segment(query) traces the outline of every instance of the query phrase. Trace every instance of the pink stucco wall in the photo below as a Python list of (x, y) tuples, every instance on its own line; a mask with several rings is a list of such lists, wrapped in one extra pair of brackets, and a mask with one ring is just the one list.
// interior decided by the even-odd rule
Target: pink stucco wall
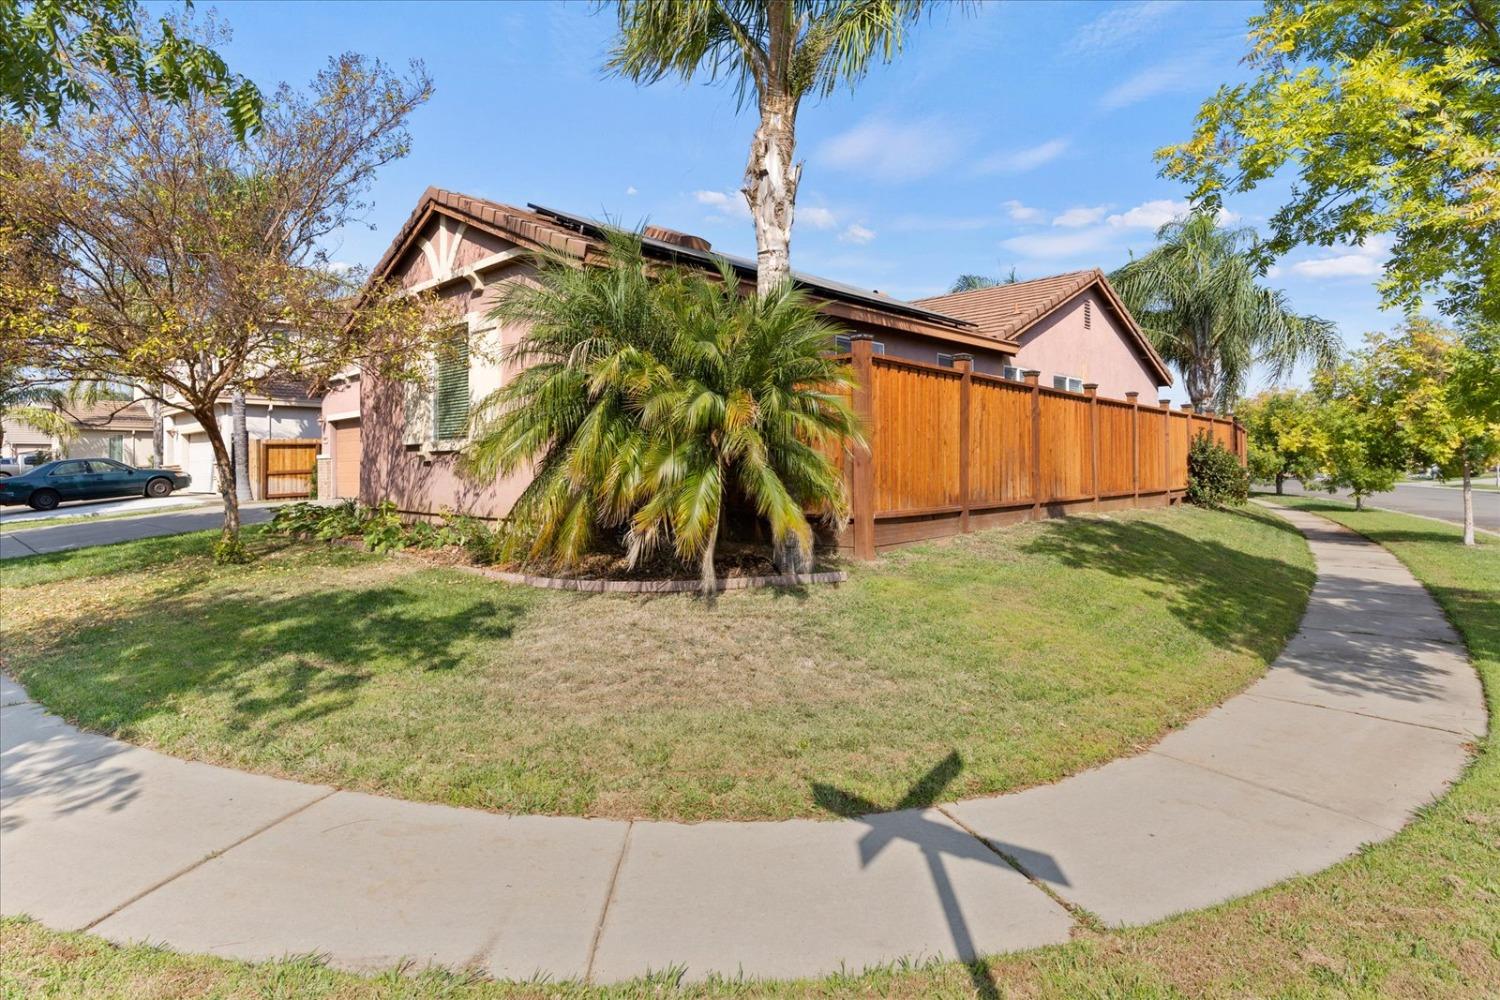
[[(1158, 386), (1151, 368), (1139, 355), (1131, 337), (1099, 294), (1090, 288), (1021, 336), (1015, 363), (1019, 368), (1040, 370), (1042, 384), (1051, 386), (1054, 374), (1081, 378), (1086, 383), (1098, 383), (1100, 396), (1121, 399), (1130, 391), (1138, 392), (1143, 401), (1156, 399)], [(1092, 315), (1090, 325), (1085, 328), (1085, 302), (1089, 302)]]

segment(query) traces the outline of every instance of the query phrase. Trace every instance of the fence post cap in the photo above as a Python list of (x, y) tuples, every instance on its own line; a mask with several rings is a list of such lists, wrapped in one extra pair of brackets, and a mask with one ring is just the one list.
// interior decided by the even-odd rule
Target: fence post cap
[(1028, 369), (1021, 372), (1024, 382), (1028, 385), (1033, 387), (1038, 386), (1041, 373), (1040, 370)]
[(971, 353), (962, 352), (951, 355), (955, 361), (973, 361), (974, 357)]
[(1099, 387), (1097, 383), (1085, 383), (1083, 387), (1085, 394), (1091, 397), (1096, 396)]
[(874, 338), (873, 334), (860, 332), (849, 334), (849, 339), (852, 341), (872, 341)]
[(1140, 395), (1138, 391), (1131, 391), (1124, 394), (1127, 401), (1132, 402), (1136, 402)]
[(1186, 403), (1180, 404), (1180, 409), (1185, 412), (1190, 412), (1194, 409), (1193, 404), (1190, 402)]

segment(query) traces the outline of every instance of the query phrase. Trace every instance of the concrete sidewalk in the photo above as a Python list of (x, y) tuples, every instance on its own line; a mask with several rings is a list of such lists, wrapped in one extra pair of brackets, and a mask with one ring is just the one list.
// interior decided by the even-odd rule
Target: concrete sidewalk
[(476, 968), (498, 977), (615, 981), (682, 964), (691, 979), (713, 972), (751, 977), (813, 976), (911, 957), (965, 958), (1068, 940), (1079, 907), (1112, 924), (1139, 923), (1224, 900), (1327, 865), (1391, 834), (1462, 771), (1467, 743), (1487, 726), (1478, 679), (1438, 607), (1392, 555), (1357, 535), (1305, 512), (1281, 512), (1310, 538), (1320, 573), (1302, 628), (1263, 680), (1146, 752), (1038, 789), (934, 808), (831, 821), (679, 824), (504, 815), (379, 798), (185, 762), (77, 730), (41, 711), (9, 680), (0, 692), (0, 862), (4, 871), (3, 913), (28, 913), (50, 926), (250, 960), (314, 952), (347, 969), (382, 970), (402, 960)]

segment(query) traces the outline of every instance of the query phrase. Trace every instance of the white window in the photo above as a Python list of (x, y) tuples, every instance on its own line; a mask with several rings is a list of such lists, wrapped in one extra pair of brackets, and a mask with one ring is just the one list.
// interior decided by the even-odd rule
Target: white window
[(1053, 375), (1053, 387), (1059, 389), (1080, 393), (1084, 392), (1082, 379), (1061, 375)]
[(1006, 365), (1002, 367), (1002, 378), (1013, 381), (1020, 382), (1024, 381), (1022, 370), (1016, 366)]
[(430, 363), (427, 380), (423, 382), (410, 382), (405, 385), (404, 444), (426, 447), (452, 447), (466, 439), (470, 405), (470, 373), (469, 330), (465, 324), (454, 329), (455, 342), (452, 349), (443, 352)]
[(955, 355), (947, 353), (937, 353), (937, 365), (945, 367), (955, 367)]
[[(838, 353), (850, 353), (852, 350), (852, 337), (844, 335), (836, 335), (834, 339), (835, 341), (835, 351)], [(879, 341), (871, 341), (872, 353), (877, 354), (885, 354), (885, 345)]]

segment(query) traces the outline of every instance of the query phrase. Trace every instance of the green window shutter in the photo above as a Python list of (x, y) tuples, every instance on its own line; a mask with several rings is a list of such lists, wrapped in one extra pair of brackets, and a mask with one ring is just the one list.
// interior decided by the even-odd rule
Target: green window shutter
[(469, 387), (469, 355), (466, 331), (452, 355), (441, 357), (438, 362), (436, 397), (436, 437), (440, 440), (451, 440), (463, 438), (467, 429), (470, 402)]

